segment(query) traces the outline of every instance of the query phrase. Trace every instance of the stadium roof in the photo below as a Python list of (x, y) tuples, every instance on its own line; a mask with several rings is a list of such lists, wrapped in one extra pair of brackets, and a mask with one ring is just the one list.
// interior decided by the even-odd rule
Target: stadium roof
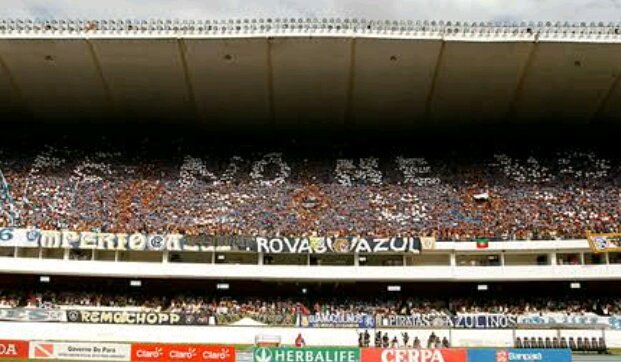
[(57, 21), (0, 20), (0, 113), (5, 113), (3, 118), (28, 117), (45, 120), (117, 120), (121, 119), (187, 121), (210, 125), (392, 125), (430, 125), (464, 123), (560, 121), (574, 123), (621, 122), (621, 24), (515, 24), (373, 21), (350, 19), (248, 19), (220, 21), (123, 21)]

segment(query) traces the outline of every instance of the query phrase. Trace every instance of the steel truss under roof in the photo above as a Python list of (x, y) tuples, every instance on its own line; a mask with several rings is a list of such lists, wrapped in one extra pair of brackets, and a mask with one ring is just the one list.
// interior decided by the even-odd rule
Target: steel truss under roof
[(371, 21), (356, 19), (239, 19), (222, 21), (204, 20), (48, 20), (0, 20), (0, 114), (3, 119), (27, 118), (68, 121), (163, 120), (193, 122), (208, 125), (298, 126), (303, 125), (398, 126), (557, 121), (571, 123), (621, 122), (621, 25), (550, 23), (503, 24), (420, 21)]

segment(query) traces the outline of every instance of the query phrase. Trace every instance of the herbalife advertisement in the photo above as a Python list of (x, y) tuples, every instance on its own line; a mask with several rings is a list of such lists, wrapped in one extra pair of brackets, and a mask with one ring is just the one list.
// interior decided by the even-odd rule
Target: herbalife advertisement
[(262, 347), (254, 349), (254, 362), (360, 362), (360, 348), (287, 348)]

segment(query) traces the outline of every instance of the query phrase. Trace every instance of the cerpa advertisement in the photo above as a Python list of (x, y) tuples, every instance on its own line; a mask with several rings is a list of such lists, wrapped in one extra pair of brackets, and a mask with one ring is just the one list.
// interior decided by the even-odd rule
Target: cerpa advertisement
[(364, 362), (467, 362), (467, 351), (464, 349), (398, 349), (364, 348), (361, 353), (361, 361)]

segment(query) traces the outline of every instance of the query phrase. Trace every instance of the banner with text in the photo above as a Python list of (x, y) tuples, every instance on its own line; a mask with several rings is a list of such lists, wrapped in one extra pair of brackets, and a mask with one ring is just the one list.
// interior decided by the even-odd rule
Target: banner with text
[(361, 352), (361, 362), (467, 362), (467, 351), (464, 349), (393, 349), (371, 348), (363, 348)]
[(200, 314), (184, 313), (152, 312), (126, 311), (119, 310), (115, 311), (79, 310), (67, 310), (67, 321), (75, 323), (110, 324), (126, 324), (149, 325), (209, 325), (209, 320), (208, 316), (201, 316)]
[(63, 322), (67, 320), (65, 311), (60, 310), (38, 309), (14, 308), (4, 308), (0, 310), (0, 321), (36, 322)]
[(340, 348), (336, 347), (330, 348), (312, 348), (308, 347), (302, 348), (280, 347), (259, 347), (254, 349), (253, 358), (253, 362), (360, 362), (360, 348)]
[(29, 356), (29, 341), (9, 340), (0, 340), (0, 359), (27, 359)]
[(107, 343), (52, 342), (38, 341), (34, 341), (30, 343), (29, 356), (32, 359), (78, 360), (81, 361), (130, 361), (131, 346), (129, 344)]
[(269, 254), (289, 253), (294, 254), (314, 254), (337, 253), (347, 254), (356, 253), (364, 254), (383, 253), (420, 253), (421, 247), (421, 239), (406, 237), (379, 238), (369, 237), (278, 237), (270, 238), (245, 236), (225, 236), (221, 237), (207, 236), (186, 236), (178, 234), (107, 233), (7, 228), (0, 228), (0, 247), (56, 248), (86, 250), (135, 251), (166, 251), (209, 252), (220, 251), (259, 252)]
[(137, 362), (162, 361), (217, 362), (235, 362), (235, 347), (223, 345), (186, 345), (158, 344), (133, 344), (131, 348), (131, 361)]
[(544, 328), (548, 329), (557, 328), (588, 329), (608, 329), (621, 330), (621, 316), (615, 316), (605, 317), (593, 315), (594, 316), (582, 315), (525, 315), (517, 317), (517, 323), (520, 328)]
[(412, 328), (449, 328), (472, 329), (504, 329), (516, 327), (518, 318), (512, 315), (496, 314), (467, 314), (454, 316), (417, 314), (419, 315), (400, 315), (378, 316), (377, 327)]
[(490, 349), (468, 349), (468, 362), (499, 362), (526, 361), (549, 362), (572, 362), (572, 357), (571, 350), (567, 349)]
[(368, 254), (379, 253), (420, 253), (421, 247), (421, 243), (419, 238), (402, 238), (398, 237), (388, 238), (331, 237), (285, 238), (287, 237), (267, 238), (258, 237), (256, 240), (257, 247), (256, 251), (263, 253), (270, 254), (290, 253), (297, 254), (309, 253), (313, 254), (336, 253), (341, 253), (345, 254), (350, 253)]
[(39, 233), (35, 230), (28, 229), (8, 228), (0, 228), (0, 247), (14, 247), (31, 248), (35, 248), (39, 247), (38, 239)]
[(299, 320), (299, 327), (338, 327), (347, 328), (345, 327), (354, 328), (375, 328), (376, 322), (374, 315), (352, 314), (313, 314), (309, 315), (302, 315)]

